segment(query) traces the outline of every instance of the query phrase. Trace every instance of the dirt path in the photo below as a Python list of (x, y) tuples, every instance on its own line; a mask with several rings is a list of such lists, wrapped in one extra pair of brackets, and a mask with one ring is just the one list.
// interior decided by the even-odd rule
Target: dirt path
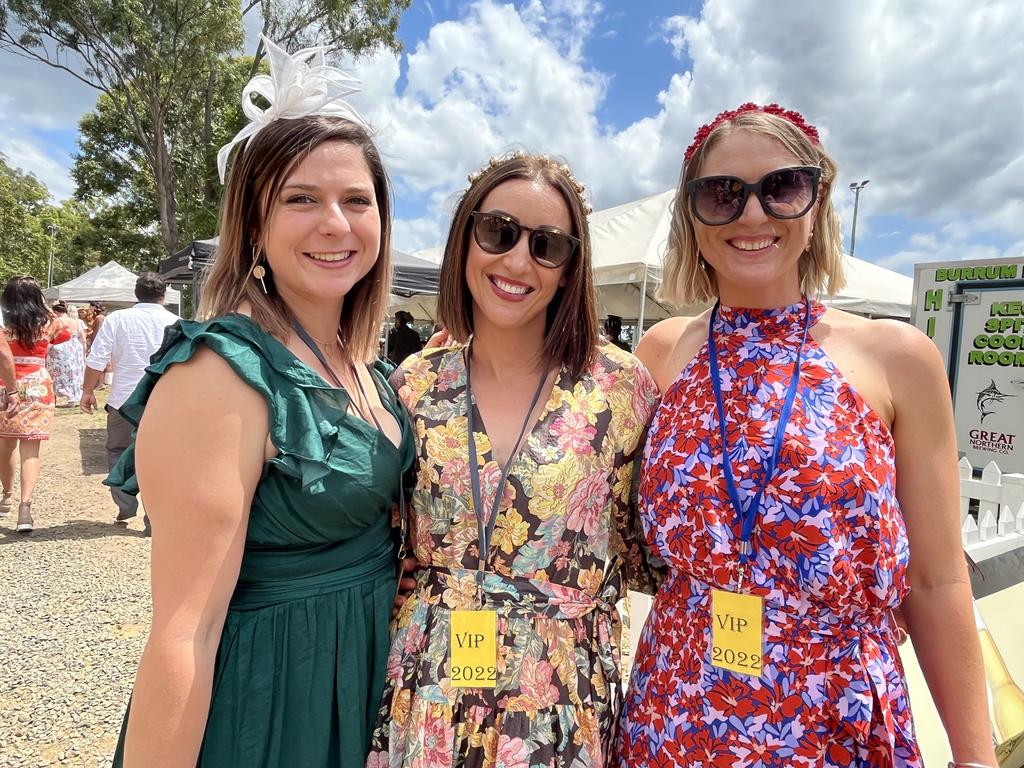
[(102, 480), (106, 474), (104, 413), (88, 416), (75, 409), (58, 409), (54, 430), (42, 453), (42, 475), (32, 502), (36, 531), (28, 536), (12, 532), (17, 513), (0, 519), (0, 766), (108, 766), (148, 628), (150, 606), (148, 576), (149, 540), (141, 536), (141, 515), (127, 528), (112, 523), (116, 509)]

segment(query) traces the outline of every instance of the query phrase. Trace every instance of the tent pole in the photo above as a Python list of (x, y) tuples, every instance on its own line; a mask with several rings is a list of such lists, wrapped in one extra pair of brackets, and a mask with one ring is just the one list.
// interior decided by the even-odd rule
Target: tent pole
[(634, 337), (633, 349), (635, 350), (643, 333), (647, 282), (648, 274), (648, 268), (645, 262), (640, 297), (640, 303), (639, 307), (637, 328)]

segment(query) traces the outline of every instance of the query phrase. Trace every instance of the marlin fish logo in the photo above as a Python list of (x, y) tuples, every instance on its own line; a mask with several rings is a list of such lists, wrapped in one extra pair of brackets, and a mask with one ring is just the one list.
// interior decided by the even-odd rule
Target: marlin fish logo
[(983, 424), (985, 416), (995, 412), (994, 405), (1000, 403), (1008, 397), (1015, 397), (1015, 395), (1005, 394), (998, 389), (992, 378), (990, 385), (981, 391), (977, 393), (977, 407), (982, 416), (980, 420)]

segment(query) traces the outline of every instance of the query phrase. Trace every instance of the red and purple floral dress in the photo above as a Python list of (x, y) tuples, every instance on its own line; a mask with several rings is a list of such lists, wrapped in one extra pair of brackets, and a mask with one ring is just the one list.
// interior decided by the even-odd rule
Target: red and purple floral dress
[[(753, 555), (743, 589), (764, 599), (764, 666), (760, 678), (738, 674), (711, 666), (710, 588), (736, 589), (739, 527), (723, 479), (722, 450), (706, 344), (669, 388), (655, 414), (644, 453), (640, 494), (641, 514), (649, 543), (671, 570), (658, 594), (638, 646), (617, 745), (619, 766), (671, 767), (820, 766), (921, 766), (906, 687), (889, 614), (908, 592), (906, 573), (909, 551), (903, 519), (895, 496), (894, 440), (883, 421), (849, 384), (811, 335), (826, 307), (813, 301), (798, 390), (775, 474), (766, 488), (753, 534)], [(762, 476), (804, 328), (806, 306), (802, 303), (764, 311), (721, 307), (715, 328), (730, 458), (742, 503), (747, 504)]]

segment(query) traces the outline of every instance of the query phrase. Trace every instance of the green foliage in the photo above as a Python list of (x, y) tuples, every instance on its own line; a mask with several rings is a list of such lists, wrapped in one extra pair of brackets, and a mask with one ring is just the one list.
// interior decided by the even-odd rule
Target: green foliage
[(15, 274), (31, 274), (39, 276), (40, 266), (45, 277), (47, 257), (47, 235), (44, 216), (47, 212), (48, 193), (45, 186), (36, 178), (8, 165), (6, 157), (0, 154), (0, 282)]
[[(262, 33), (279, 45), (290, 51), (317, 45), (328, 45), (356, 56), (385, 47), (397, 53), (403, 49), (397, 34), (401, 14), (411, 6), (411, 0), (252, 0), (247, 4), (243, 2), (243, 14), (258, 11), (263, 21)], [(257, 48), (255, 63), (258, 64), (264, 53), (261, 43)]]
[(241, 13), (236, 0), (56, 0), (0, 0), (0, 45), (66, 71), (105, 94), (109, 100), (107, 108), (122, 124), (143, 167), (148, 167), (155, 192), (160, 233), (166, 252), (173, 252), (180, 244), (172, 151), (168, 120), (177, 105), (184, 103), (224, 55), (240, 47), (242, 40)]
[[(323, 43), (357, 56), (382, 47), (399, 52), (398, 22), (412, 0), (241, 0), (46, 0), (0, 0), (0, 46), (60, 69), (97, 89), (99, 94), (95, 110), (84, 117), (72, 173), (77, 185), (75, 200), (51, 207), (44, 185), (2, 163), (0, 170), (0, 276), (22, 271), (45, 280), (51, 240), (55, 254), (55, 283), (114, 257), (130, 269), (149, 268), (191, 240), (214, 235), (221, 188), (216, 175), (216, 152), (245, 124), (239, 103), (242, 86), (261, 64), (262, 45), (251, 58), (234, 56), (242, 45), (242, 15), (260, 13), (265, 34), (290, 50)], [(47, 224), (59, 226), (51, 239)]]

